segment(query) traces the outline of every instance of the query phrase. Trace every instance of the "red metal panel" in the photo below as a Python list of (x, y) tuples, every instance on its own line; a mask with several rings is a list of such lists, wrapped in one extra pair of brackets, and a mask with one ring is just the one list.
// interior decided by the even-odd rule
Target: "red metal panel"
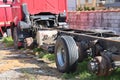
[(5, 14), (5, 8), (0, 8), (0, 13), (2, 13), (0, 16), (0, 26), (3, 26), (4, 25), (4, 21), (6, 21)]
[(12, 16), (11, 9), (10, 5), (7, 5), (1, 2), (0, 3), (0, 33), (3, 35), (2, 27), (10, 26), (10, 22), (12, 21)]
[(6, 17), (7, 23), (5, 24), (10, 25), (10, 23), (12, 19), (12, 9), (13, 8), (9, 7), (7, 8), (6, 9)]
[[(12, 0), (7, 0), (7, 3), (4, 3), (5, 4), (11, 4), (12, 2)], [(2, 3), (3, 5), (3, 0), (1, 0), (0, 3), (1, 5)]]
[[(0, 21), (0, 26), (10, 26), (11, 21), (12, 22), (15, 22), (17, 25), (17, 21), (20, 21), (22, 16), (21, 13), (21, 8), (19, 2), (18, 4), (18, 0), (15, 0), (15, 2), (12, 2), (12, 0), (10, 0), (6, 3), (2, 3), (4, 2), (0, 1), (0, 14), (1, 12)], [(12, 6), (11, 7), (11, 5), (12, 5)]]
[(12, 16), (11, 9), (10, 7), (6, 8), (0, 8), (0, 13), (2, 13), (0, 16), (0, 26), (3, 26), (10, 25), (11, 20), (12, 22), (12, 18), (11, 14)]
[[(29, 14), (36, 14), (42, 12), (50, 12), (56, 14), (60, 14), (58, 13), (63, 12), (67, 10), (66, 2), (68, 1), (64, 0), (15, 0), (13, 1), (15, 2), (11, 2), (14, 0), (9, 0), (7, 3), (2, 3), (4, 2), (0, 1), (0, 6), (3, 6), (1, 7), (0, 8), (0, 13), (2, 13), (0, 17), (0, 26), (2, 23), (2, 26), (8, 25), (8, 22), (13, 22), (17, 24), (18, 21), (21, 20), (22, 15), (21, 12), (21, 4), (26, 3), (27, 3), (29, 12), (31, 13)], [(9, 3), (9, 7), (8, 5)], [(10, 6), (11, 5), (13, 6)], [(5, 7), (6, 6), (8, 7)]]
[(36, 14), (42, 12), (50, 12), (56, 14), (61, 13), (59, 12), (64, 12), (64, 10), (67, 10), (67, 6), (66, 8), (67, 3), (66, 5), (67, 0), (22, 0), (22, 3), (27, 3), (29, 12), (31, 13), (29, 14)]
[(57, 4), (56, 7), (58, 6), (59, 7), (58, 9), (58, 13), (60, 10), (61, 12), (66, 11), (66, 5), (67, 5), (65, 1), (66, 0), (58, 0), (58, 5)]
[(13, 22), (17, 25), (18, 22), (21, 21), (22, 17), (23, 17), (21, 7), (19, 3), (15, 3), (17, 4), (13, 4), (12, 7), (12, 22)]
[(0, 19), (0, 26), (10, 26), (10, 22), (12, 22), (12, 10), (11, 6), (12, 0), (8, 0), (7, 3), (3, 3), (3, 1), (0, 1), (0, 14), (1, 12)]

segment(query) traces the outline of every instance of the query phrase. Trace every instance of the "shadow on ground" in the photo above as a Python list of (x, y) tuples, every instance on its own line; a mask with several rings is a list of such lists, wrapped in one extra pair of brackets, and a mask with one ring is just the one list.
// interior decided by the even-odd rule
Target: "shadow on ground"
[[(44, 78), (47, 79), (44, 77), (52, 77), (51, 80), (55, 78), (55, 80), (57, 79), (61, 79), (61, 73), (58, 72), (55, 66), (55, 63), (42, 59), (38, 59), (34, 56), (36, 55), (31, 54), (32, 52), (28, 50), (15, 50), (11, 47), (7, 48), (2, 47), (1, 49), (0, 47), (0, 50), (7, 51), (9, 51), (9, 54), (3, 55), (5, 56), (1, 59), (5, 61), (9, 61), (11, 63), (10, 66), (12, 65), (14, 66), (10, 67), (10, 70), (13, 70), (17, 72), (18, 73), (23, 74), (22, 76), (18, 76), (22, 79), (22, 78), (26, 79), (25, 78), (29, 79), (33, 77), (36, 80), (40, 78), (44, 80)], [(8, 62), (7, 62), (7, 64), (10, 64)], [(8, 66), (10, 65), (8, 65), (6, 65)]]

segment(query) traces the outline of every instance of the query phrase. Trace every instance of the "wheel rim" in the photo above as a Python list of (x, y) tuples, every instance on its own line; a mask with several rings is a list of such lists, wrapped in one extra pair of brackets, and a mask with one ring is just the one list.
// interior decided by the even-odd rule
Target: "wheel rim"
[(59, 46), (57, 52), (57, 60), (60, 66), (63, 67), (66, 61), (65, 51), (63, 47), (61, 46)]

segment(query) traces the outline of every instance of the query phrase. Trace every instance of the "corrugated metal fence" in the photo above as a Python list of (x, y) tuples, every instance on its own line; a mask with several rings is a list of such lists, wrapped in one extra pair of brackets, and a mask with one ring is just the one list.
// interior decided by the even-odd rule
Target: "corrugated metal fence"
[(111, 30), (117, 33), (118, 34), (120, 34), (120, 10), (118, 11), (89, 11), (75, 12), (68, 12), (68, 22), (70, 26), (70, 28), (77, 29), (100, 29)]

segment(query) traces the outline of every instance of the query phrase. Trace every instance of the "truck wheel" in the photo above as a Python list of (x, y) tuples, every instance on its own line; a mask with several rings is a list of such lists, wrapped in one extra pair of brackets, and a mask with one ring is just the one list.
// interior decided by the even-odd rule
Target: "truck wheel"
[(11, 33), (13, 41), (14, 39), (14, 35), (13, 37), (14, 32), (13, 34), (14, 30), (14, 28), (15, 27), (11, 26)]
[(81, 62), (86, 58), (87, 58), (87, 51), (86, 46), (88, 44), (83, 41), (79, 43), (78, 46), (79, 57), (78, 61)]
[(13, 34), (14, 44), (14, 48), (17, 49), (18, 49), (18, 32), (17, 27), (14, 27)]
[(69, 36), (60, 36), (62, 37), (58, 37), (55, 48), (55, 52), (56, 62), (57, 69), (61, 72), (72, 72), (76, 71), (77, 67), (78, 59), (78, 48), (73, 38)]
[(15, 49), (18, 49), (22, 47), (22, 42), (19, 41), (20, 31), (19, 29), (18, 31), (18, 27), (14, 27), (13, 34), (14, 46)]

